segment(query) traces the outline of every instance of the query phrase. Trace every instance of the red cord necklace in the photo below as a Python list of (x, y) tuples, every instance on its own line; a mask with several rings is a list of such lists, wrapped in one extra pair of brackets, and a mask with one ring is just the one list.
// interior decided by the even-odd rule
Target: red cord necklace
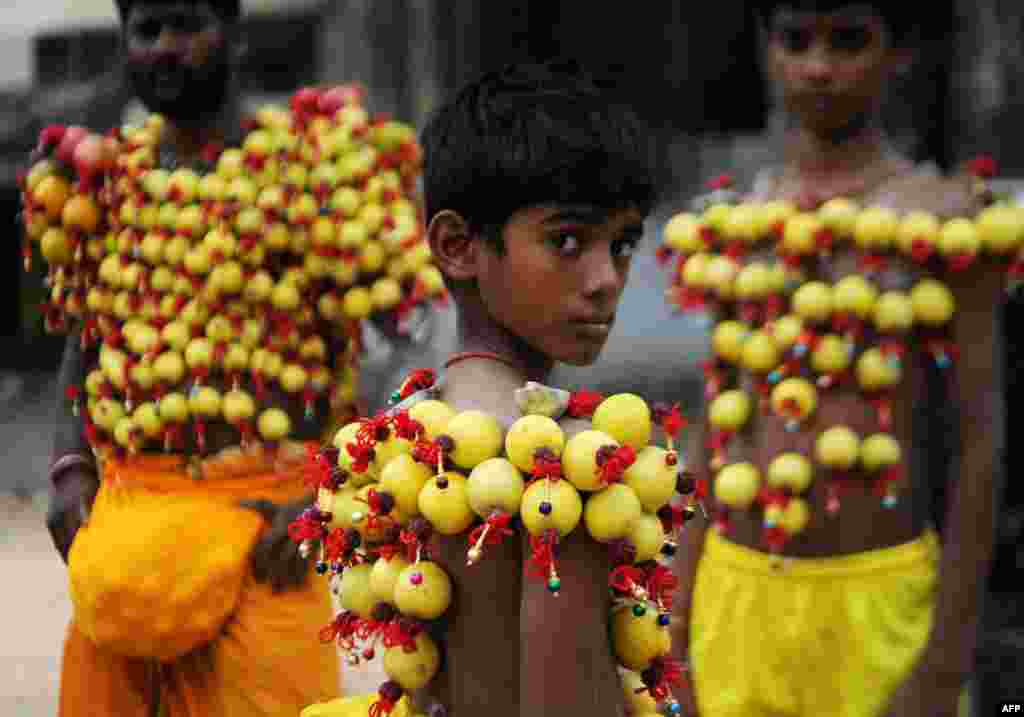
[(522, 368), (511, 359), (493, 352), (483, 351), (470, 351), (468, 352), (459, 352), (451, 355), (444, 364), (444, 368), (448, 369), (454, 364), (472, 358), (479, 358), (493, 360), (504, 364), (514, 369)]

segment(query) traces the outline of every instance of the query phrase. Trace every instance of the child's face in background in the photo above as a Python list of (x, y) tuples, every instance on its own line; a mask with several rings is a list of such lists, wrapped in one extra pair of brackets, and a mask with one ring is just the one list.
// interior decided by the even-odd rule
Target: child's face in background
[(569, 206), (552, 204), (521, 209), (511, 216), (503, 230), (505, 252), (501, 257), (489, 243), (484, 245), (476, 279), (481, 299), (492, 318), (500, 325), (523, 340), (534, 349), (557, 361), (579, 366), (591, 364), (596, 360), (607, 339), (628, 274), (632, 255), (642, 236), (642, 215), (634, 209), (606, 210), (590, 206)]
[(767, 41), (768, 66), (771, 78), (780, 91), (786, 109), (802, 127), (822, 136), (834, 135), (863, 125), (878, 111), (889, 80), (906, 60), (906, 52), (895, 47), (887, 24), (870, 6), (853, 4), (833, 12), (810, 12), (780, 7), (771, 18)]

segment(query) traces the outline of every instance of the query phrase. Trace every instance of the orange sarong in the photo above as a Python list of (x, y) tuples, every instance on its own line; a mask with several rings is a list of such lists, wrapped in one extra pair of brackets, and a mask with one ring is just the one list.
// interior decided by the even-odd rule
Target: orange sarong
[(90, 519), (77, 536), (68, 561), (75, 615), (66, 639), (62, 669), (60, 717), (98, 716), (151, 717), (154, 713), (154, 695), (158, 693), (160, 717), (215, 717), (297, 715), (306, 705), (334, 697), (340, 689), (338, 657), (334, 645), (319, 643), (318, 632), (332, 617), (331, 599), (323, 581), (310, 578), (302, 588), (274, 594), (268, 584), (257, 583), (251, 575), (250, 551), (266, 527), (261, 515), (236, 505), (240, 500), (262, 499), (281, 504), (299, 499), (308, 492), (302, 477), (303, 447), (287, 446), (274, 453), (234, 451), (191, 465), (181, 456), (145, 455), (105, 463), (102, 484)]

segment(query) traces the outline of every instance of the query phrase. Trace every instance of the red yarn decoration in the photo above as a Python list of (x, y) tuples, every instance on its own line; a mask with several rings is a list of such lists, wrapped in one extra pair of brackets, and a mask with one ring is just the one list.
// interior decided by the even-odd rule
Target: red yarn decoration
[(567, 414), (572, 417), (577, 418), (590, 417), (605, 397), (601, 394), (597, 392), (588, 390), (582, 390), (571, 393), (567, 410)]

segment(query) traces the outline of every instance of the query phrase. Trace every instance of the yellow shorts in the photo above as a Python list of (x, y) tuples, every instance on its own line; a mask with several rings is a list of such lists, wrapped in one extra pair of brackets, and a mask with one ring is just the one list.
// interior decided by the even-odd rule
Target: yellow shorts
[(699, 710), (705, 717), (797, 717), (875, 717), (884, 709), (893, 690), (909, 675), (930, 634), (940, 549), (936, 535), (931, 531), (906, 544), (851, 555), (821, 558), (778, 559), (730, 542), (709, 530), (697, 574), (691, 617), (690, 657)]

